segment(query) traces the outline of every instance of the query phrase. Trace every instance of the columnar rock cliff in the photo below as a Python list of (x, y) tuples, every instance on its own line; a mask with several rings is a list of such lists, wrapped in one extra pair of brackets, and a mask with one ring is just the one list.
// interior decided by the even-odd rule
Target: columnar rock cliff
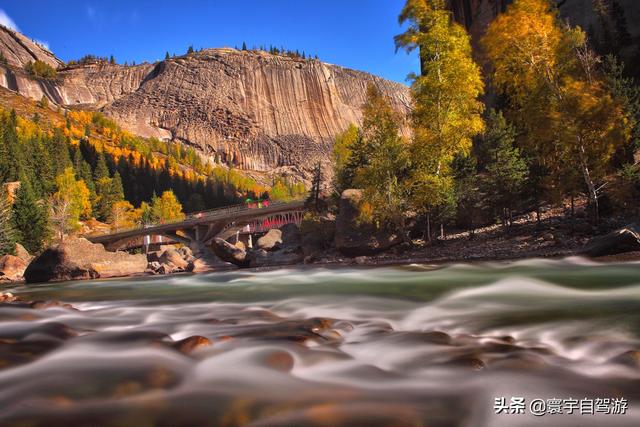
[[(372, 83), (391, 99), (395, 109), (408, 113), (410, 99), (407, 87), (367, 74), (314, 60), (293, 58), (261, 52), (240, 51), (233, 49), (210, 49), (157, 63), (126, 67), (118, 65), (95, 64), (65, 68), (49, 53), (35, 44), (14, 45), (13, 40), (27, 38), (3, 28), (0, 32), (0, 49), (3, 53), (11, 51), (14, 58), (8, 66), (0, 67), (0, 85), (37, 100), (45, 96), (60, 106), (81, 106), (100, 109), (126, 129), (143, 136), (152, 136), (181, 142), (199, 148), (202, 154), (231, 166), (254, 171), (282, 172), (309, 179), (311, 170), (318, 160), (327, 164), (334, 136), (348, 127), (350, 123), (359, 123), (367, 86)], [(52, 80), (35, 80), (25, 73), (22, 66), (34, 58), (45, 58), (50, 54), (53, 59), (46, 62), (58, 67), (58, 77)]]

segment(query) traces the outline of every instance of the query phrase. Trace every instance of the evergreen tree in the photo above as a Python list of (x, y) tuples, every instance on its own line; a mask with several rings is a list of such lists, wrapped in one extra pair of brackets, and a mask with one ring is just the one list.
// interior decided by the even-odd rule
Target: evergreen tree
[(111, 54), (109, 61), (109, 62), (111, 65), (115, 65), (116, 64), (115, 57), (112, 55)]
[(34, 195), (28, 180), (23, 179), (17, 192), (15, 201), (13, 207), (13, 224), (17, 233), (17, 239), (30, 253), (34, 254), (40, 252), (49, 234), (49, 223), (47, 211), (45, 207), (38, 203)]
[(245, 51), (247, 50), (247, 47), (246, 42), (243, 41), (242, 46), (242, 50)]
[(0, 255), (15, 254), (16, 234), (12, 218), (12, 210), (5, 187), (3, 185), (0, 191)]
[(93, 178), (96, 183), (100, 180), (105, 178), (109, 178), (109, 170), (106, 163), (105, 158), (103, 153), (99, 153), (97, 158), (97, 162), (94, 171)]
[(489, 203), (489, 208), (494, 210), (502, 220), (503, 225), (510, 224), (513, 210), (518, 208), (521, 200), (522, 193), (528, 174), (528, 165), (522, 157), (518, 148), (514, 147), (516, 130), (507, 123), (501, 112), (496, 112), (492, 110), (489, 115), (488, 122), (488, 128), (484, 138), (485, 142), (489, 148), (488, 152), (490, 160), (487, 166), (487, 178), (484, 183), (486, 199)]
[(111, 189), (110, 193), (113, 201), (120, 201), (124, 200), (124, 191), (121, 176), (117, 170), (111, 180)]
[(187, 53), (187, 55), (194, 53), (194, 49), (192, 45), (191, 44), (188, 48)]
[(165, 55), (165, 60), (169, 60), (170, 58), (169, 52), (167, 51)]

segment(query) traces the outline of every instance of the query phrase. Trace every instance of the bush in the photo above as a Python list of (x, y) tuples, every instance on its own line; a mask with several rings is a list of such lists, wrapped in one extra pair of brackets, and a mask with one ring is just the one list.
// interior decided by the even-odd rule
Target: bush
[(52, 67), (46, 63), (37, 59), (35, 62), (30, 62), (25, 65), (25, 69), (28, 73), (37, 78), (50, 79), (55, 79), (57, 76), (57, 71)]

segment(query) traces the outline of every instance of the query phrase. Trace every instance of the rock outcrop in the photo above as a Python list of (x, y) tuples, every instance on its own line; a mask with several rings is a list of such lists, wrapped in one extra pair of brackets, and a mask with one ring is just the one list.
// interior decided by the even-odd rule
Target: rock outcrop
[(339, 213), (336, 219), (335, 234), (335, 245), (337, 250), (350, 257), (356, 257), (366, 255), (372, 255), (381, 252), (401, 243), (401, 239), (399, 235), (376, 226), (359, 220), (360, 212), (360, 204), (362, 197), (362, 191), (355, 189), (348, 189), (342, 193), (339, 204)]
[(38, 60), (46, 63), (54, 68), (60, 67), (62, 63), (55, 55), (42, 45), (32, 40), (20, 33), (7, 28), (0, 26), (0, 50), (4, 56), (8, 65), (20, 68), (31, 62)]
[(144, 273), (147, 267), (147, 259), (145, 255), (131, 255), (124, 252), (107, 252), (101, 244), (94, 244), (83, 238), (71, 238), (47, 249), (30, 263), (24, 273), (24, 277), (27, 283), (117, 277), (127, 276)]

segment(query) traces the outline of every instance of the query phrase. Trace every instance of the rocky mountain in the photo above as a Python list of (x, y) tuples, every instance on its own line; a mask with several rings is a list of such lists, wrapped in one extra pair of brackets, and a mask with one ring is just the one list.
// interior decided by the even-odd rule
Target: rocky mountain
[[(367, 86), (372, 83), (391, 99), (395, 108), (404, 113), (408, 112), (410, 99), (407, 87), (369, 74), (310, 59), (295, 58), (259, 52), (230, 49), (209, 49), (156, 63), (128, 66), (99, 63), (66, 67), (50, 53), (16, 32), (2, 27), (0, 31), (0, 50), (8, 60), (6, 66), (0, 66), (0, 85), (36, 100), (46, 97), (59, 106), (100, 109), (126, 129), (138, 135), (173, 140), (196, 147), (202, 155), (228, 165), (249, 171), (284, 173), (308, 180), (317, 161), (328, 162), (334, 136), (353, 123), (359, 123)], [(34, 79), (24, 71), (24, 65), (36, 59), (44, 61), (58, 69), (57, 78), (49, 80)]]

